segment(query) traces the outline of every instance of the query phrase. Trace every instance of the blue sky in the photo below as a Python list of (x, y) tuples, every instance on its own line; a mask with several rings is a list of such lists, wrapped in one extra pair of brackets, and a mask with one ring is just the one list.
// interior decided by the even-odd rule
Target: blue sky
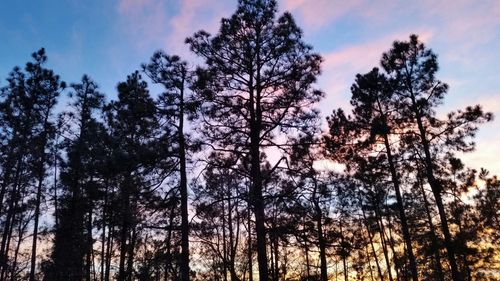
[[(411, 33), (417, 33), (423, 41), (438, 54), (441, 69), (437, 77), (450, 85), (450, 91), (439, 113), (479, 103), (500, 117), (500, 0), (466, 0), (423, 0), (417, 1), (395, 0), (278, 0), (280, 11), (288, 10), (293, 14), (304, 32), (304, 40), (325, 57), (323, 72), (318, 85), (328, 96), (319, 104), (324, 116), (328, 115), (334, 108), (348, 106), (350, 96), (349, 88), (357, 73), (365, 73), (378, 64), (382, 52), (388, 50), (394, 40), (406, 40)], [(215, 34), (221, 17), (230, 16), (237, 4), (236, 0), (41, 0), (36, 1), (18, 0), (14, 1), (3, 1), (0, 5), (0, 86), (5, 84), (5, 78), (14, 65), (24, 65), (32, 52), (42, 47), (46, 48), (49, 59), (48, 65), (67, 82), (77, 82), (85, 72), (95, 79), (109, 98), (113, 98), (115, 94), (115, 84), (125, 79), (126, 75), (139, 68), (140, 63), (146, 62), (155, 50), (162, 49), (172, 54), (178, 54), (191, 61), (196, 62), (183, 40), (201, 28)], [(483, 166), (500, 175), (500, 119), (483, 126), (477, 137), (477, 151), (464, 157), (467, 164), (477, 168)]]

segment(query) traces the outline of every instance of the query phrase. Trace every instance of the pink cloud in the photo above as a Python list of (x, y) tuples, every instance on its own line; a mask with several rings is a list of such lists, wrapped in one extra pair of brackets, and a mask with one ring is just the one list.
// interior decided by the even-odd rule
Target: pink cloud
[(335, 20), (339, 17), (357, 8), (362, 4), (362, 0), (341, 1), (321, 0), (312, 1), (302, 0), (282, 0), (282, 6), (284, 10), (288, 10), (299, 16), (303, 21), (307, 28), (315, 29)]
[(288, 10), (297, 15), (304, 25), (306, 29), (312, 30), (316, 30), (336, 21), (345, 15), (350, 15), (352, 19), (361, 20), (366, 23), (373, 22), (381, 23), (386, 22), (400, 13), (390, 14), (394, 12), (405, 11), (411, 11), (402, 3), (398, 3), (398, 1), (384, 0), (375, 1), (363, 0), (340, 1), (330, 0), (318, 0), (314, 1), (300, 0), (281, 0), (281, 5), (284, 10)]
[(164, 46), (171, 52), (185, 56), (190, 56), (189, 47), (184, 44), (185, 39), (201, 29), (203, 29), (209, 32), (216, 32), (221, 18), (230, 16), (230, 12), (227, 8), (234, 9), (233, 5), (224, 5), (224, 1), (216, 0), (181, 0), (179, 4), (180, 5), (179, 12), (168, 21), (168, 25), (170, 26), (170, 32), (165, 41), (164, 42)]
[(172, 54), (177, 54), (190, 57), (189, 48), (184, 43), (186, 37), (190, 36), (195, 32), (201, 29), (206, 29), (210, 31), (215, 31), (220, 20), (227, 8), (234, 8), (223, 1), (215, 0), (178, 0), (174, 1), (154, 0), (119, 0), (116, 9), (119, 16), (120, 30), (132, 43), (140, 52), (146, 49), (163, 49)]
[(363, 0), (342, 1), (326, 0), (309, 1), (305, 0), (281, 0), (282, 8), (290, 11), (297, 16), (306, 29), (313, 32), (334, 23), (342, 17), (348, 16), (349, 21), (356, 20), (363, 24), (366, 30), (378, 28), (379, 30), (384, 29), (388, 32), (395, 32), (400, 26), (433, 26), (442, 34), (443, 39), (455, 43), (459, 42), (464, 45), (462, 49), (470, 48), (489, 41), (497, 37), (500, 20), (500, 2), (495, 0), (478, 1), (460, 0), (426, 0), (415, 2), (384, 0), (377, 1)]
[[(355, 78), (355, 74), (368, 72), (374, 67), (380, 67), (380, 60), (382, 53), (390, 49), (394, 40), (407, 40), (411, 32), (402, 32), (385, 36), (377, 40), (349, 46), (323, 55), (324, 60), (322, 77), (319, 81), (326, 93), (326, 97), (322, 104), (324, 104), (323, 111), (327, 110), (327, 112), (332, 109), (332, 104), (335, 107), (348, 107), (350, 95), (349, 89)], [(420, 41), (427, 42), (431, 39), (433, 35), (431, 31), (422, 30), (418, 33)]]

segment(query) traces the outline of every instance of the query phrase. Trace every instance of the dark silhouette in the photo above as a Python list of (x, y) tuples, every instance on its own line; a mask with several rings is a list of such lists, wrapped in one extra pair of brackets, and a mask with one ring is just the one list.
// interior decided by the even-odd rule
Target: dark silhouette
[(276, 143), (275, 136), (279, 131), (291, 133), (309, 130), (317, 112), (308, 108), (322, 97), (322, 93), (312, 88), (318, 74), (321, 60), (320, 56), (311, 52), (311, 47), (302, 42), (300, 31), (289, 12), (276, 19), (276, 1), (251, 1), (241, 0), (234, 15), (228, 19), (223, 19), (219, 33), (214, 38), (202, 30), (186, 40), (192, 51), (206, 60), (207, 67), (198, 69), (197, 93), (202, 102), (200, 114), (202, 126), (200, 130), (216, 150), (228, 151), (243, 160), (249, 162), (249, 176), (251, 184), (250, 200), (255, 216), (259, 280), (268, 281), (268, 261), (266, 243), (265, 210), (263, 191), (267, 175), (262, 174), (263, 149), (273, 146), (284, 151), (292, 145), (290, 138), (282, 143)]
[[(44, 48), (34, 53), (24, 68), (14, 67), (0, 93), (0, 281), (29, 280), (63, 281), (202, 280), (231, 281), (278, 280), (495, 280), (499, 279), (500, 221), (500, 180), (485, 169), (472, 170), (458, 156), (474, 150), (478, 126), (494, 118), (477, 104), (441, 117), (436, 113), (449, 87), (437, 78), (437, 55), (412, 34), (407, 41), (395, 41), (387, 52), (382, 54), (381, 67), (356, 76), (351, 89), (350, 110), (336, 109), (327, 119), (327, 130), (323, 133), (319, 112), (314, 108), (325, 94), (315, 88), (322, 60), (302, 38), (302, 32), (289, 12), (277, 16), (277, 3), (273, 0), (240, 0), (234, 14), (222, 20), (219, 31), (213, 36), (202, 30), (185, 40), (191, 49), (203, 62), (192, 69), (179, 57), (156, 51), (148, 62), (117, 85), (117, 100), (106, 101), (96, 82), (86, 75), (69, 87), (51, 70), (45, 68), (47, 57)], [(57, 102), (66, 91), (70, 102), (58, 112)]]
[(173, 153), (178, 157), (179, 175), (180, 179), (179, 183), (181, 207), (181, 280), (188, 281), (190, 273), (189, 264), (189, 239), (188, 194), (187, 171), (186, 164), (187, 144), (186, 137), (184, 132), (185, 128), (184, 122), (187, 115), (193, 111), (193, 103), (188, 101), (186, 93), (191, 78), (187, 68), (187, 63), (183, 61), (177, 56), (169, 56), (161, 52), (157, 52), (153, 56), (150, 63), (143, 66), (144, 71), (155, 83), (162, 84), (166, 92), (160, 96), (159, 106), (160, 106), (159, 112), (165, 120), (168, 127), (163, 130), (172, 135), (164, 136), (170, 139), (169, 145), (178, 147)]

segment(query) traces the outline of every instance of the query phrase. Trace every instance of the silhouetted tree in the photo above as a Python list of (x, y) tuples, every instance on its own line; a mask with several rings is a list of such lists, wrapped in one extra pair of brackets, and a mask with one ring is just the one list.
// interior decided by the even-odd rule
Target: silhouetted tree
[[(2, 240), (0, 250), (0, 279), (7, 278), (9, 265), (9, 250), (14, 228), (24, 224), (22, 217), (26, 218), (25, 212), (33, 208), (33, 216), (27, 216), (34, 220), (31, 253), (30, 280), (34, 280), (35, 276), (39, 221), (41, 214), (41, 205), (45, 189), (45, 181), (46, 167), (48, 163), (47, 150), (54, 135), (51, 117), (55, 106), (57, 97), (65, 86), (54, 72), (44, 67), (47, 57), (43, 48), (32, 54), (33, 62), (28, 62), (24, 71), (17, 67), (11, 72), (8, 78), (8, 86), (2, 89), (3, 100), (0, 105), (2, 133), (2, 175), (3, 179), (0, 191), (0, 217), (6, 210), (5, 218), (2, 223)], [(17, 257), (23, 233), (19, 233), (18, 242), (10, 273), (14, 279), (17, 263)], [(8, 202), (4, 202), (4, 197), (10, 189)], [(35, 190), (31, 190), (29, 186), (36, 186)], [(26, 226), (19, 228), (26, 230)], [(34, 197), (33, 201), (28, 200)]]
[(450, 113), (447, 120), (439, 120), (436, 116), (435, 107), (441, 103), (448, 89), (447, 85), (436, 79), (435, 75), (438, 69), (437, 56), (420, 41), (416, 35), (412, 35), (408, 42), (395, 41), (391, 50), (384, 54), (381, 63), (388, 75), (394, 97), (393, 103), (406, 122), (407, 137), (405, 141), (418, 144), (422, 153), (422, 160), (428, 182), (431, 187), (439, 213), (444, 239), (453, 280), (463, 280), (462, 274), (458, 271), (452, 237), (449, 229), (447, 216), (442, 197), (443, 187), (436, 171), (436, 150), (469, 151), (474, 148), (474, 143), (467, 140), (477, 132), (477, 124), (491, 120), (491, 114), (483, 112), (479, 106), (467, 107), (465, 111)]
[(108, 115), (107, 119), (110, 132), (116, 146), (112, 153), (113, 160), (118, 178), (118, 200), (117, 204), (119, 220), (119, 233), (118, 240), (120, 247), (119, 252), (118, 281), (133, 280), (133, 266), (135, 250), (138, 240), (139, 231), (137, 227), (143, 219), (139, 210), (143, 191), (154, 182), (155, 169), (153, 169), (161, 154), (158, 148), (156, 136), (158, 128), (158, 122), (155, 101), (150, 97), (147, 85), (137, 71), (128, 76), (127, 81), (118, 84), (118, 99), (107, 106)]
[(186, 166), (188, 145), (185, 133), (185, 120), (188, 114), (193, 112), (193, 107), (192, 102), (190, 103), (186, 92), (190, 83), (191, 75), (188, 70), (187, 63), (183, 61), (177, 56), (169, 56), (162, 52), (156, 52), (152, 57), (150, 63), (142, 66), (147, 75), (152, 79), (154, 83), (160, 84), (164, 87), (165, 91), (159, 98), (159, 107), (158, 112), (165, 123), (162, 128), (169, 145), (173, 157), (178, 158), (179, 183), (181, 210), (181, 281), (188, 281), (190, 273), (189, 260), (189, 240), (188, 195), (187, 170)]
[[(393, 113), (397, 110), (393, 107), (392, 100), (393, 93), (390, 88), (386, 77), (375, 68), (370, 72), (364, 75), (357, 74), (356, 81), (351, 88), (352, 95), (351, 102), (353, 108), (351, 120), (342, 116), (334, 116), (330, 117), (330, 126), (343, 126), (347, 127), (340, 132), (344, 132), (349, 130), (354, 131), (343, 137), (353, 137), (359, 140), (349, 140), (356, 143), (355, 149), (360, 150), (367, 149), (371, 151), (366, 154), (379, 150), (378, 145), (384, 147), (384, 151), (393, 187), (396, 195), (398, 212), (406, 248), (406, 252), (409, 262), (411, 274), (414, 281), (418, 280), (418, 276), (415, 258), (413, 252), (413, 248), (400, 184), (400, 175), (397, 170), (397, 157), (394, 146), (392, 144), (393, 135), (400, 131), (401, 121), (398, 116)], [(330, 131), (334, 133), (339, 128), (331, 128)], [(348, 122), (351, 124), (344, 124)]]
[[(92, 215), (97, 193), (96, 180), (100, 177), (96, 173), (95, 161), (101, 151), (95, 147), (103, 143), (103, 125), (96, 120), (95, 111), (102, 109), (104, 95), (98, 91), (97, 84), (84, 74), (81, 83), (71, 85), (72, 91), (70, 95), (73, 99), (70, 105), (71, 109), (65, 113), (67, 128), (65, 133), (67, 137), (63, 143), (67, 154), (67, 159), (61, 163), (60, 175), (63, 194), (60, 199), (60, 208), (59, 212), (60, 220), (55, 231), (54, 245), (52, 255), (53, 268), (51, 270), (55, 280), (84, 280), (89, 280), (93, 246), (92, 229)], [(86, 225), (86, 219), (90, 224)]]
[[(301, 41), (302, 33), (288, 12), (276, 19), (276, 0), (240, 0), (236, 11), (231, 18), (222, 20), (219, 34), (212, 36), (204, 31), (200, 31), (186, 41), (194, 53), (205, 59), (206, 67), (197, 70), (198, 77), (196, 93), (202, 103), (199, 115), (199, 131), (205, 136), (205, 142), (212, 145), (214, 149), (231, 151), (242, 160), (248, 159), (249, 171), (248, 175), (251, 181), (251, 205), (255, 214), (257, 248), (260, 280), (268, 281), (268, 272), (264, 204), (262, 193), (266, 180), (271, 175), (263, 175), (261, 166), (265, 158), (263, 153), (265, 149), (272, 147), (286, 151), (293, 144), (291, 139), (280, 133), (309, 132), (317, 113), (310, 107), (322, 97), (322, 93), (312, 88), (320, 69), (321, 56), (311, 52), (311, 47)], [(279, 142), (278, 135), (284, 136), (284, 142)]]

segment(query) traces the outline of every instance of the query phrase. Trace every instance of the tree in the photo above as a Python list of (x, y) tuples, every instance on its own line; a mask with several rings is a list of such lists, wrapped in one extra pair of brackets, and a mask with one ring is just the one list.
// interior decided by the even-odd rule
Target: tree
[(96, 160), (101, 152), (97, 147), (102, 144), (104, 127), (95, 119), (95, 111), (102, 108), (104, 101), (104, 95), (98, 91), (97, 84), (85, 74), (80, 83), (71, 84), (72, 91), (69, 96), (73, 98), (70, 108), (63, 117), (67, 125), (66, 132), (67, 136), (64, 145), (67, 155), (66, 161), (62, 162), (60, 175), (63, 191), (63, 195), (60, 200), (60, 220), (55, 231), (55, 236), (52, 256), (54, 280), (81, 280), (85, 277), (88, 281), (90, 274), (90, 262), (92, 247), (92, 223), (86, 227), (85, 218), (91, 222), (96, 191)]
[(184, 125), (186, 115), (193, 112), (192, 104), (188, 100), (186, 93), (189, 84), (190, 74), (187, 67), (187, 63), (183, 61), (177, 56), (169, 56), (162, 52), (157, 52), (152, 56), (150, 64), (141, 66), (146, 74), (152, 79), (154, 83), (160, 84), (164, 87), (165, 91), (159, 98), (159, 113), (161, 117), (166, 122), (163, 127), (164, 135), (171, 147), (171, 156), (178, 158), (179, 182), (181, 209), (181, 281), (188, 281), (190, 272), (189, 261), (189, 240), (188, 195), (187, 170), (186, 166), (187, 160), (186, 156), (188, 148)]
[[(310, 107), (324, 95), (311, 87), (320, 71), (321, 57), (311, 51), (311, 47), (302, 41), (302, 33), (288, 12), (276, 19), (276, 0), (240, 0), (236, 11), (231, 18), (222, 20), (219, 33), (213, 36), (202, 30), (186, 40), (193, 52), (205, 60), (206, 66), (197, 70), (198, 77), (195, 91), (202, 103), (199, 118), (201, 125), (198, 129), (205, 136), (205, 143), (211, 144), (214, 149), (231, 151), (242, 162), (247, 160), (248, 176), (251, 182), (251, 204), (255, 217), (258, 260), (260, 280), (268, 281), (268, 274), (264, 204), (262, 191), (270, 174), (263, 174), (261, 166), (265, 158), (264, 151), (271, 147), (285, 153), (294, 144), (294, 139), (284, 134), (310, 133), (318, 112)], [(283, 161), (279, 160), (275, 168)]]
[(119, 235), (118, 239), (120, 248), (118, 272), (118, 281), (133, 280), (133, 266), (135, 250), (138, 241), (139, 233), (138, 225), (144, 220), (140, 217), (148, 214), (140, 212), (141, 203), (145, 203), (143, 193), (148, 193), (147, 186), (154, 186), (162, 174), (155, 170), (156, 163), (161, 163), (162, 150), (159, 146), (157, 137), (158, 129), (158, 122), (155, 102), (149, 94), (146, 83), (137, 71), (127, 77), (127, 81), (118, 84), (118, 100), (107, 105), (107, 120), (111, 136), (116, 146), (111, 155), (118, 181), (118, 199)]
[[(355, 82), (351, 88), (352, 95), (351, 104), (353, 106), (352, 117), (348, 118), (344, 116), (340, 116), (332, 115), (329, 120), (330, 126), (344, 126), (346, 129), (330, 128), (332, 134), (336, 131), (345, 132), (352, 131), (347, 134), (339, 137), (352, 137), (351, 142), (355, 142), (355, 149), (359, 151), (369, 149), (365, 154), (375, 153), (379, 148), (376, 146), (380, 146), (384, 147), (385, 156), (393, 187), (395, 191), (397, 202), (397, 207), (406, 248), (406, 252), (410, 267), (411, 274), (414, 281), (418, 280), (417, 268), (406, 214), (400, 182), (400, 176), (396, 167), (397, 157), (394, 146), (392, 144), (393, 135), (397, 134), (400, 130), (401, 120), (398, 120), (399, 116), (395, 115), (396, 108), (393, 108), (392, 99), (393, 94), (390, 90), (386, 77), (375, 67), (372, 71), (364, 75), (358, 74)], [(344, 113), (336, 111), (340, 115)]]
[(410, 40), (405, 42), (395, 41), (392, 48), (387, 52), (383, 54), (381, 63), (388, 76), (394, 96), (394, 108), (399, 109), (399, 113), (406, 123), (406, 142), (419, 146), (422, 153), (422, 160), (428, 183), (432, 190), (439, 213), (444, 240), (453, 280), (463, 280), (457, 266), (453, 241), (449, 228), (446, 212), (442, 197), (443, 187), (436, 170), (436, 156), (438, 150), (463, 151), (469, 151), (473, 149), (474, 143), (467, 140), (477, 132), (477, 124), (490, 121), (492, 117), (491, 113), (484, 113), (480, 106), (468, 107), (464, 110), (449, 114), (447, 120), (439, 120), (436, 116), (435, 107), (441, 103), (448, 89), (446, 84), (436, 79), (435, 75), (438, 69), (437, 56), (420, 41), (416, 35), (411, 35)]
[[(197, 199), (193, 202), (196, 212), (196, 217), (199, 222), (196, 225), (196, 232), (200, 245), (205, 260), (209, 260), (208, 256), (212, 257), (212, 266), (218, 270), (213, 270), (214, 276), (221, 276), (223, 280), (227, 281), (229, 276), (231, 281), (237, 281), (242, 280), (242, 272), (243, 267), (237, 267), (237, 262), (240, 258), (237, 254), (241, 244), (241, 232), (242, 224), (245, 218), (241, 215), (244, 211), (242, 202), (245, 197), (241, 192), (245, 191), (241, 185), (245, 183), (239, 174), (237, 169), (231, 166), (233, 160), (218, 154), (212, 154), (210, 163), (207, 166), (204, 173), (204, 183), (196, 186), (194, 190)], [(245, 256), (241, 253), (241, 259), (244, 260)]]
[[(24, 217), (23, 212), (32, 207), (34, 208), (32, 219), (34, 220), (31, 254), (30, 280), (34, 280), (36, 267), (36, 253), (38, 238), (38, 228), (41, 211), (40, 207), (43, 198), (47, 162), (47, 150), (54, 135), (51, 117), (58, 97), (65, 85), (53, 71), (44, 67), (47, 57), (43, 48), (32, 54), (33, 62), (27, 62), (24, 73), (19, 67), (14, 68), (8, 79), (9, 85), (1, 90), (4, 99), (0, 105), (3, 140), (6, 146), (2, 146), (2, 165), (3, 179), (0, 192), (0, 216), (3, 215), (3, 207), (7, 206), (0, 251), (0, 279), (7, 275), (7, 270), (9, 246), (18, 215)], [(8, 204), (4, 204), (3, 200), (10, 186)], [(25, 198), (30, 198), (34, 194), (34, 207)], [(18, 250), (15, 250), (14, 264), (16, 265)], [(28, 188), (32, 185), (36, 186), (35, 191)], [(10, 275), (15, 275), (12, 270)], [(17, 237), (20, 242), (21, 237)]]

